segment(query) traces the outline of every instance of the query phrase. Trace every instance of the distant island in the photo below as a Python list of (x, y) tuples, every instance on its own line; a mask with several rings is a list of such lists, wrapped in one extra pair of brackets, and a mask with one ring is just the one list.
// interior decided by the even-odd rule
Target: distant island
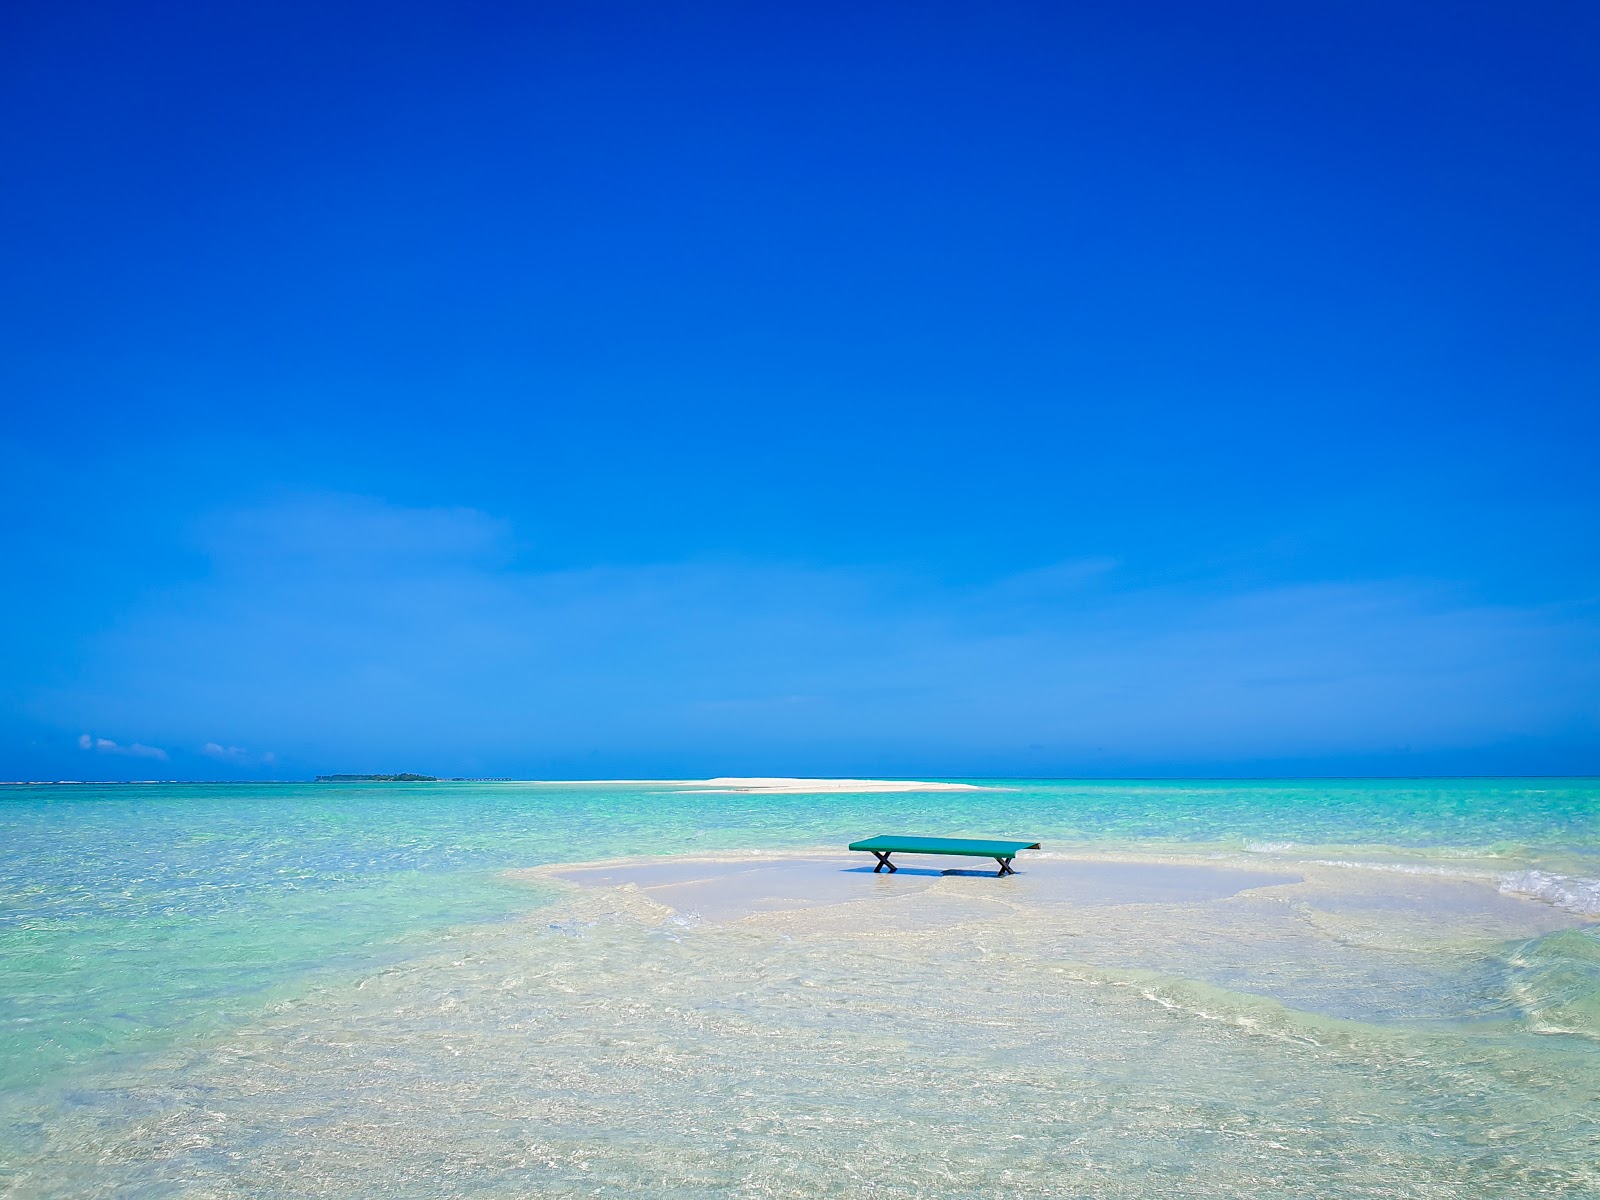
[(398, 774), (342, 774), (320, 775), (316, 777), (315, 782), (436, 782), (441, 781), (436, 777), (411, 773), (400, 773)]

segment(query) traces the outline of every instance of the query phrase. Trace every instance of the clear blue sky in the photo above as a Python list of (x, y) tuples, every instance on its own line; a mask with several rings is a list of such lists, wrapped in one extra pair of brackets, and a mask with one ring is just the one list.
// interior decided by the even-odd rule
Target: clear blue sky
[(0, 778), (295, 777), (336, 770), (537, 776), (740, 773), (1049, 774), (1597, 772), (1600, 761), (1600, 9), (1589, 3), (672, 4), (88, 4), (23, 0), (0, 13), (0, 449), (6, 585), (0, 595)]

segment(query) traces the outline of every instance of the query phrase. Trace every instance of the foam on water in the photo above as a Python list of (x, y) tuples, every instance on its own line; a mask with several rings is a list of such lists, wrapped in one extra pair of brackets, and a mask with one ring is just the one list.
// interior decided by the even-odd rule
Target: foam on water
[(1525, 895), (1545, 901), (1570, 912), (1592, 916), (1600, 916), (1600, 880), (1560, 875), (1536, 870), (1506, 874), (1500, 881), (1501, 890), (1509, 894)]

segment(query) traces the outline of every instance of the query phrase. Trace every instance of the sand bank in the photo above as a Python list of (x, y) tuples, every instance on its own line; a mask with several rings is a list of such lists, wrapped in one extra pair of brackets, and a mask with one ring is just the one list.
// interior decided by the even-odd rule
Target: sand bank
[(1027, 851), (1016, 859), (1018, 874), (1001, 879), (977, 860), (908, 857), (894, 874), (875, 874), (867, 857), (828, 849), (805, 852), (746, 852), (558, 864), (508, 873), (516, 879), (559, 887), (584, 909), (616, 905), (644, 920), (682, 920), (713, 925), (775, 922), (860, 931), (963, 926), (976, 915), (1070, 937), (1079, 948), (1097, 944), (1108, 960), (1188, 972), (1191, 953), (1202, 944), (1239, 962), (1256, 958), (1265, 943), (1284, 938), (1283, 953), (1306, 962), (1328, 962), (1346, 948), (1429, 951), (1445, 946), (1504, 944), (1582, 923), (1543, 904), (1501, 893), (1490, 881), (1361, 871), (1319, 864), (1274, 867), (1183, 860), (1075, 857)]
[(1300, 874), (1204, 865), (1020, 858), (1018, 875), (1001, 880), (974, 860), (925, 858), (902, 861), (896, 874), (875, 874), (870, 859), (858, 854), (817, 852), (634, 860), (541, 868), (515, 873), (519, 877), (590, 888), (626, 889), (680, 914), (711, 922), (735, 921), (758, 913), (785, 912), (861, 902), (892, 902), (941, 885), (940, 893), (1022, 905), (1039, 903), (1083, 907), (1130, 904), (1182, 904), (1221, 900), (1249, 890), (1302, 882)]
[(652, 786), (673, 787), (696, 792), (782, 794), (933, 792), (950, 792), (1006, 790), (971, 784), (933, 781), (784, 777), (717, 777), (697, 780), (679, 779), (630, 779), (575, 781), (536, 781), (567, 786)]
[(719, 777), (700, 782), (706, 791), (721, 791), (782, 794), (837, 793), (949, 792), (991, 790), (978, 785), (931, 781), (851, 779), (817, 779), (774, 777)]

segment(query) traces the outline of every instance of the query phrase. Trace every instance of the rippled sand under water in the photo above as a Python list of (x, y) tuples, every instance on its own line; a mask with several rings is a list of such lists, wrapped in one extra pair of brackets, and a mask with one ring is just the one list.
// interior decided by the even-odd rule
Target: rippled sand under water
[(222, 1038), (145, 1058), (79, 1086), (27, 1095), (6, 1115), (21, 1144), (0, 1170), (0, 1188), (25, 1196), (701, 1196), (1600, 1197), (1600, 1052), (1584, 921), (1481, 881), (1377, 871), (1035, 858), (1006, 880), (914, 858), (896, 875), (874, 875), (855, 857), (821, 853), (616, 862), (518, 873), (559, 898), (520, 921), (462, 928), (443, 951), (279, 1005)]

